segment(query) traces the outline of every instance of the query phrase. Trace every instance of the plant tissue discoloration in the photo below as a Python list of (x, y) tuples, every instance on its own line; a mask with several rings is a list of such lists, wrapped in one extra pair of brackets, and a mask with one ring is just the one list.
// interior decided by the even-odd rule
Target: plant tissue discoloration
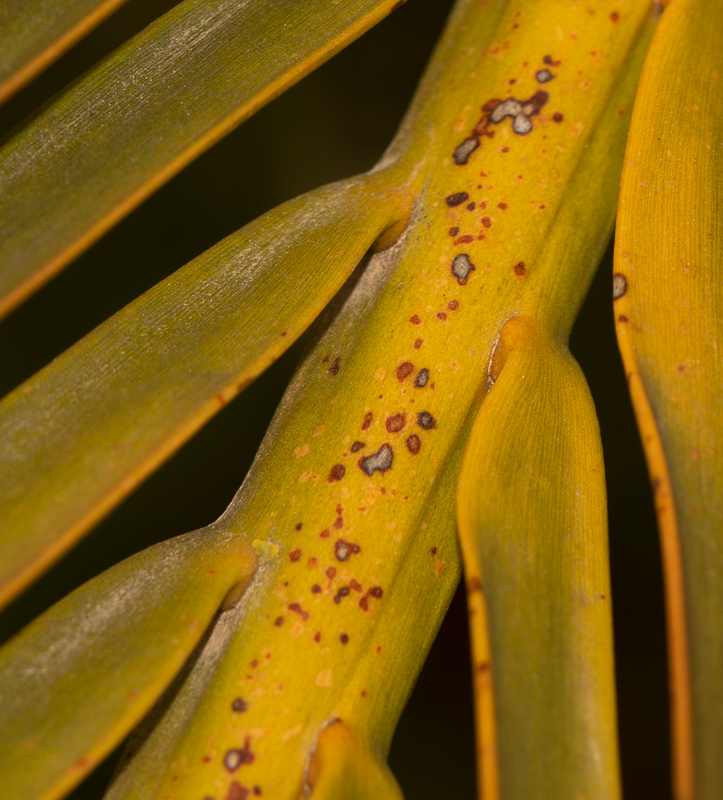
[(361, 458), (358, 462), (358, 465), (363, 472), (371, 477), (375, 471), (383, 473), (392, 468), (393, 460), (394, 456), (393, 449), (387, 442), (381, 446), (377, 452), (369, 456)]
[(626, 294), (628, 287), (627, 279), (625, 275), (621, 273), (615, 273), (613, 276), (613, 299), (616, 300), (622, 297)]
[(248, 764), (253, 764), (255, 757), (250, 748), (251, 740), (250, 736), (246, 736), (244, 740), (244, 744), (242, 748), (233, 748), (226, 751), (223, 761), (225, 767), (228, 771), (233, 773), (242, 766)]
[(338, 539), (335, 543), (334, 548), (335, 556), (338, 561), (343, 562), (347, 561), (351, 556), (361, 552), (361, 548), (358, 544), (346, 541), (342, 539)]
[(459, 254), (453, 258), (451, 266), (451, 272), (457, 280), (459, 285), (466, 285), (471, 272), (476, 269), (468, 254)]

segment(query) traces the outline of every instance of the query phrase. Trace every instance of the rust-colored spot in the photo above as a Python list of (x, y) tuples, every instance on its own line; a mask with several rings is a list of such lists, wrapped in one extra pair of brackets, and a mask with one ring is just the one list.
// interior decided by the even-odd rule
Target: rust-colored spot
[(506, 210), (508, 207), (507, 203), (501, 202), (497, 204), (497, 207), (501, 210)]
[(314, 636), (314, 641), (318, 643), (321, 641), (321, 632), (316, 632)]
[(224, 765), (229, 772), (233, 772), (241, 766), (245, 764), (251, 764), (255, 760), (255, 756), (250, 749), (251, 737), (246, 735), (243, 748), (239, 748), (229, 749), (224, 756)]
[(352, 444), (351, 449), (350, 447), (351, 451), (352, 452), (356, 453), (366, 445), (362, 442), (357, 440)]
[(343, 586), (338, 589), (336, 594), (333, 598), (335, 604), (339, 604), (343, 598), (350, 594), (350, 590), (348, 586)]
[(298, 614), (303, 620), (307, 620), (309, 617), (309, 613), (302, 608), (298, 602), (288, 603), (289, 610), (293, 612)]
[(429, 412), (425, 411), (421, 412), (417, 415), (417, 424), (422, 428), (426, 430), (432, 429), (436, 427), (436, 422), (433, 416)]
[(562, 62), (560, 60), (556, 60), (550, 55), (545, 55), (542, 60), (547, 65), (555, 67), (559, 67)]
[(395, 433), (400, 431), (406, 426), (406, 417), (404, 413), (398, 413), (394, 415), (387, 417), (385, 424), (387, 431), (391, 433)]
[(212, 760), (211, 756), (207, 755), (204, 755), (201, 760), (204, 764), (210, 763)]
[(437, 318), (443, 321), (447, 319), (447, 314), (444, 312), (438, 312), (437, 314)]
[(445, 201), (449, 207), (455, 207), (460, 205), (465, 202), (469, 199), (469, 194), (466, 192), (457, 192), (459, 193), (454, 193), (446, 197)]
[(524, 262), (518, 262), (513, 268), (515, 275), (521, 277), (525, 276), (526, 272), (526, 268)]
[(244, 786), (237, 781), (232, 781), (228, 789), (225, 800), (248, 800), (249, 792), (248, 788)]
[(319, 584), (313, 584), (311, 588), (311, 592), (315, 594), (319, 593), (323, 590)]
[(340, 464), (335, 464), (331, 469), (328, 477), (327, 482), (331, 483), (342, 480), (345, 475), (346, 471), (344, 465)]
[(481, 221), (482, 225), (487, 228), (490, 228), (492, 223), (491, 224), (491, 219), (486, 216), (481, 219)]
[(400, 382), (405, 380), (414, 370), (414, 365), (409, 361), (403, 363), (397, 368), (396, 373), (396, 377)]
[(485, 673), (486, 672), (490, 669), (490, 665), (489, 662), (484, 661), (486, 662), (480, 662), (477, 666), (477, 672), (481, 673)]
[(422, 388), (427, 385), (430, 376), (428, 368), (424, 368), (419, 370), (415, 379), (415, 387)]
[(456, 246), (469, 243), (474, 241), (475, 236), (467, 234), (456, 239), (453, 243)]
[(450, 300), (448, 304), (448, 308), (453, 311), (454, 311), (458, 310), (459, 306), (459, 302), (456, 300)]
[(557, 111), (552, 115), (553, 122), (559, 123), (563, 121), (563, 114)]
[(459, 231), (459, 227), (454, 226), (456, 227), (451, 227), (448, 231), (448, 235), (451, 237), (455, 237), (458, 235)]
[(377, 586), (370, 589), (370, 595), (375, 598), (380, 599), (383, 595), (383, 591), (382, 587)]
[(341, 529), (343, 526), (344, 522), (343, 517), (337, 517), (337, 518), (333, 524), (333, 527), (337, 530)]
[(340, 637), (340, 641), (343, 645), (347, 644), (349, 640), (349, 636), (345, 633), (341, 633), (339, 639)]
[(501, 148), (501, 152), (504, 153), (508, 153), (510, 150), (510, 148), (506, 146)]
[(327, 577), (331, 580), (336, 576), (337, 572), (336, 568), (332, 566), (332, 567), (327, 568), (327, 569), (325, 573)]
[(410, 323), (417, 325), (421, 324), (422, 320), (421, 321), (420, 317), (416, 314), (411, 317), (410, 318)]
[(468, 593), (472, 594), (476, 592), (481, 592), (481, 582), (477, 576), (474, 576), (469, 579), (468, 584)]
[(282, 625), (284, 621), (284, 617), (282, 616), (278, 616), (275, 620), (274, 624), (276, 627), (280, 627)]
[(613, 299), (616, 300), (622, 297), (626, 294), (628, 286), (626, 277), (621, 273), (615, 273), (613, 276)]
[(622, 314), (618, 316), (617, 320), (621, 323), (627, 323), (628, 321), (628, 317)]
[(297, 531), (301, 531), (303, 527), (303, 523), (301, 522), (300, 522), (296, 524), (295, 529)]
[(367, 593), (359, 599), (359, 607), (363, 609), (361, 610), (368, 611), (368, 593)]
[(294, 562), (298, 562), (301, 557), (302, 553), (302, 549), (295, 549), (289, 553), (289, 557), (290, 561)]
[[(256, 796), (261, 796), (263, 792), (262, 791), (261, 787), (257, 785), (256, 784), (253, 788), (253, 794)], [(402, 0), (402, 2), (397, 4), (395, 8), (402, 4), (403, 4), (404, 0)]]
[(379, 654), (380, 654), (382, 650), (382, 646), (380, 645), (378, 645), (376, 649), (376, 653)]
[(247, 702), (241, 697), (237, 697), (232, 701), (231, 707), (233, 711), (239, 713), (243, 713), (247, 710), (248, 706)]
[(406, 441), (406, 445), (410, 453), (414, 455), (418, 454), (421, 448), (421, 441), (419, 435), (413, 434), (408, 437)]
[(330, 536), (330, 532), (329, 529), (325, 529), (320, 532), (320, 538), (326, 539)]
[(373, 420), (373, 412), (367, 412), (364, 417), (361, 427), (362, 430), (367, 430), (370, 426)]
[(414, 345), (413, 345), (415, 349), (419, 349), (422, 347), (423, 343), (423, 339), (420, 338), (415, 340)]
[(362, 458), (358, 461), (358, 465), (363, 472), (371, 477), (376, 470), (383, 474), (392, 467), (393, 461), (393, 449), (388, 443), (384, 443), (375, 454)]
[(616, 11), (612, 11), (609, 16), (610, 20), (614, 23), (617, 23), (619, 20), (619, 13)]
[(356, 579), (352, 578), (349, 583), (350, 588), (353, 590), (357, 592), (361, 592), (362, 591), (362, 587), (361, 585)]
[(342, 539), (338, 539), (334, 546), (336, 559), (341, 562), (347, 561), (351, 556), (361, 552), (361, 548), (358, 544), (346, 541)]
[(476, 207), (476, 203), (473, 201), (467, 205), (467, 210), (470, 211), (474, 211)]

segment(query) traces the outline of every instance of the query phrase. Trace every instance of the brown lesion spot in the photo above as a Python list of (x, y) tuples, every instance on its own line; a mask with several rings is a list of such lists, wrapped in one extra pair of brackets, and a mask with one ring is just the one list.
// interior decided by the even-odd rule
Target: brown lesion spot
[(613, 299), (616, 300), (622, 297), (626, 294), (628, 286), (627, 280), (625, 275), (621, 273), (615, 273), (613, 276)]
[(526, 268), (524, 262), (519, 262), (513, 266), (513, 270), (515, 274), (519, 277), (524, 277), (526, 274)]
[(302, 550), (300, 549), (295, 549), (289, 553), (289, 557), (290, 561), (294, 562), (298, 562), (300, 559), (302, 554)]
[(411, 434), (406, 440), (406, 444), (407, 448), (412, 455), (417, 455), (421, 448), (421, 442), (420, 437), (416, 434)]
[(342, 480), (344, 478), (346, 471), (345, 466), (339, 463), (334, 465), (331, 470), (327, 479), (327, 482), (331, 483)]
[(247, 710), (248, 706), (247, 702), (241, 697), (236, 697), (233, 701), (231, 705), (232, 710), (237, 713), (243, 713)]
[(388, 443), (384, 443), (377, 452), (369, 456), (362, 458), (358, 461), (358, 465), (363, 472), (371, 477), (376, 470), (383, 474), (392, 467), (393, 461), (393, 449)]
[(462, 191), (464, 192), (459, 192), (448, 195), (445, 199), (446, 204), (450, 207), (455, 207), (460, 205), (465, 202), (469, 199), (469, 193)]
[(255, 756), (251, 751), (250, 746), (251, 740), (251, 736), (246, 736), (244, 740), (244, 744), (242, 748), (233, 748), (226, 751), (224, 758), (224, 765), (229, 772), (233, 772), (243, 765), (253, 763)]
[(430, 412), (426, 411), (422, 411), (417, 416), (417, 424), (425, 430), (429, 430), (436, 427), (436, 421)]
[(355, 453), (362, 449), (365, 445), (366, 444), (362, 442), (357, 440), (352, 444), (351, 448), (351, 452)]
[(406, 417), (404, 413), (398, 413), (386, 418), (385, 424), (386, 430), (391, 433), (401, 432), (406, 424)]
[(339, 371), (341, 358), (337, 356), (332, 362), (328, 369), (329, 374), (333, 376), (337, 375)]
[(405, 380), (414, 370), (414, 365), (410, 362), (407, 361), (398, 366), (396, 371), (396, 375), (397, 379), (401, 382)]
[(338, 539), (335, 543), (334, 547), (336, 559), (341, 562), (347, 561), (352, 555), (355, 555), (361, 552), (361, 548), (358, 544), (346, 541), (342, 539)]
[(362, 430), (366, 430), (370, 427), (373, 420), (373, 412), (367, 412), (364, 417), (361, 427)]

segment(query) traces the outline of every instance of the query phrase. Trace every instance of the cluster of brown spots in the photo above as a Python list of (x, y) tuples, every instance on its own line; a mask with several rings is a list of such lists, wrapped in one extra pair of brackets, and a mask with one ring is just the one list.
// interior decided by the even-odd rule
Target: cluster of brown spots
[(343, 645), (347, 644), (349, 640), (349, 636), (346, 633), (342, 632), (339, 637), (340, 641)]
[(402, 431), (406, 424), (406, 417), (404, 413), (398, 413), (394, 415), (387, 417), (385, 424), (386, 430), (391, 433)]
[(305, 622), (309, 617), (309, 613), (303, 609), (299, 603), (294, 602), (288, 604), (289, 610), (293, 612), (298, 614)]
[(451, 271), (457, 280), (459, 285), (465, 285), (468, 281), (469, 274), (476, 269), (474, 265), (467, 254), (460, 254), (455, 256), (452, 262)]
[(352, 444), (351, 448), (351, 452), (352, 452), (356, 453), (366, 445), (362, 442), (357, 440)]
[(237, 713), (243, 713), (247, 710), (248, 706), (247, 702), (241, 697), (236, 697), (233, 701), (231, 705), (232, 710)]
[(375, 454), (362, 458), (358, 461), (358, 465), (363, 472), (371, 477), (376, 470), (383, 474), (392, 467), (393, 461), (393, 449), (388, 443), (384, 443)]
[(411, 434), (406, 440), (406, 445), (409, 451), (413, 455), (417, 455), (421, 448), (421, 442), (420, 437), (416, 434)]
[(351, 556), (361, 552), (361, 547), (355, 543), (348, 542), (342, 539), (338, 539), (334, 546), (336, 559), (341, 562), (347, 561)]
[(424, 339), (419, 338), (417, 339), (416, 339), (413, 345), (415, 350), (416, 349), (420, 349), (422, 347)]
[(469, 199), (469, 194), (463, 191), (463, 192), (454, 193), (446, 197), (445, 200), (446, 204), (450, 207), (455, 207), (460, 205), (465, 202)]
[(542, 60), (546, 65), (554, 67), (559, 67), (562, 62), (560, 60), (556, 60), (550, 55), (545, 55)]
[(295, 549), (289, 553), (289, 557), (290, 561), (294, 562), (298, 562), (300, 559), (302, 554), (302, 550), (300, 549)]
[(436, 427), (436, 422), (433, 416), (429, 412), (425, 411), (421, 412), (417, 415), (417, 424), (422, 428), (426, 430), (432, 429)]
[(514, 265), (513, 269), (515, 274), (519, 277), (524, 277), (526, 274), (526, 268), (524, 262), (519, 262)]
[(362, 430), (367, 430), (370, 426), (373, 420), (373, 412), (367, 412), (364, 417), (361, 427)]
[(250, 736), (246, 736), (244, 742), (243, 748), (239, 748), (229, 749), (224, 756), (224, 765), (229, 772), (233, 772), (241, 766), (245, 764), (251, 764), (255, 760), (255, 756), (250, 749)]
[(321, 593), (322, 589), (320, 585), (318, 584), (313, 584), (311, 588), (311, 592), (315, 594)]
[(456, 237), (458, 235), (460, 228), (455, 226), (456, 227), (451, 227), (448, 231), (448, 235), (452, 237)]
[(409, 322), (415, 325), (419, 325), (422, 322), (420, 318), (417, 314), (415, 314), (410, 318)]
[[(363, 611), (368, 611), (369, 605), (369, 596), (376, 599), (380, 599), (383, 595), (383, 591), (381, 587), (376, 586), (369, 589), (359, 601), (359, 606)], [(377, 652), (379, 652), (379, 648)]]
[(616, 300), (625, 295), (628, 287), (626, 276), (621, 273), (615, 273), (613, 276), (613, 299)]
[(280, 627), (282, 625), (284, 621), (284, 617), (283, 616), (279, 616), (275, 619), (274, 624), (276, 627)]
[(333, 598), (334, 603), (337, 604), (341, 603), (342, 599), (350, 594), (350, 590), (348, 586), (341, 586), (337, 591)]
[(327, 482), (331, 483), (342, 480), (345, 475), (346, 471), (345, 466), (339, 463), (334, 465), (331, 469), (328, 477)]
[(405, 380), (414, 370), (414, 366), (411, 362), (406, 362), (402, 363), (396, 370), (396, 375), (397, 379), (401, 382)]
[(429, 371), (426, 367), (419, 370), (419, 371), (415, 379), (415, 386), (419, 388), (425, 387), (427, 385), (430, 376)]

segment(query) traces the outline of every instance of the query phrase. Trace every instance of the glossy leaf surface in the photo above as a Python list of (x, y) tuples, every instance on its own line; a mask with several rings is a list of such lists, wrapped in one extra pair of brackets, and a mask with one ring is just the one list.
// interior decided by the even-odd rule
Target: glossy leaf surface
[(723, 339), (723, 217), (720, 212), (723, 189), (723, 3), (673, 0), (666, 8), (647, 58), (634, 109), (621, 187), (615, 258), (614, 301), (617, 330), (654, 489), (665, 569), (673, 711), (676, 797), (682, 800), (719, 798), (723, 781), (723, 714), (723, 504), (723, 450), (722, 431)]
[(270, 100), (368, 29), (391, 10), (394, 0), (354, 0), (335, 4), (321, 0), (185, 0), (110, 56), (56, 100), (0, 150), (0, 314), (9, 311), (192, 160)]

